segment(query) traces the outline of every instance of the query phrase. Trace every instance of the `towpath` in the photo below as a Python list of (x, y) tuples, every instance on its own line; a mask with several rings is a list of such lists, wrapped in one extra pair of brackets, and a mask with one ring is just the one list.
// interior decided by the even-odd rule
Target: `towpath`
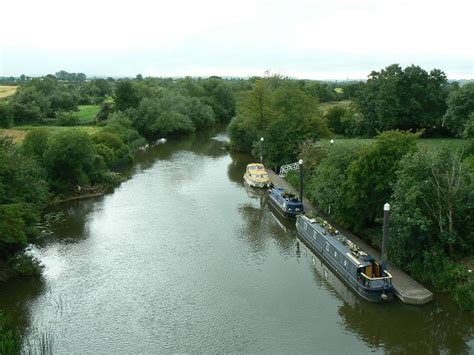
[[(417, 305), (422, 305), (432, 301), (434, 294), (397, 267), (393, 265), (389, 265), (389, 270), (393, 277), (392, 281), (396, 291), (396, 295), (403, 303)], [(304, 198), (304, 205), (307, 212), (316, 212), (328, 221), (362, 249), (371, 255), (379, 261), (381, 260), (380, 252), (374, 249), (368, 245), (362, 240), (344, 228), (342, 228), (329, 217), (315, 208), (308, 199)], [(297, 193), (297, 190), (272, 170), (267, 168), (267, 171), (273, 183), (293, 193)]]

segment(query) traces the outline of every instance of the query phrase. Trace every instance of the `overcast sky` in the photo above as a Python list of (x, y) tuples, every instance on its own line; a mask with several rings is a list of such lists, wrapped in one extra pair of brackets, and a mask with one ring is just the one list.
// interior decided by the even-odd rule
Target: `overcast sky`
[(83, 72), (90, 76), (135, 76), (138, 72), (145, 76), (207, 76), (211, 75), (240, 76), (263, 75), (265, 70), (299, 78), (328, 79), (366, 78), (371, 70), (378, 70), (392, 63), (404, 65), (416, 64), (425, 69), (440, 68), (452, 79), (474, 78), (474, 42), (473, 37), (474, 1), (462, 0), (427, 1), (361, 0), (229, 0), (176, 0), (160, 1), (130, 0), (33, 0), (6, 0), (1, 3), (0, 60), (0, 76), (43, 75), (63, 69), (70, 72)]

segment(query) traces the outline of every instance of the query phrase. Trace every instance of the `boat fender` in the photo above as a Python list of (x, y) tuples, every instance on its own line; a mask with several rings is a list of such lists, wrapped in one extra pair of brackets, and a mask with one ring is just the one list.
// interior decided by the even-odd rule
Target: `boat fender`
[(382, 293), (381, 298), (383, 301), (387, 301), (388, 300), (388, 296), (384, 293)]

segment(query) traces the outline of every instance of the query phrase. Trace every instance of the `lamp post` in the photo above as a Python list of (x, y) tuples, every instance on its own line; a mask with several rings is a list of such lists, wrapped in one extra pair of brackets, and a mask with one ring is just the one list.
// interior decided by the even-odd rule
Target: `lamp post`
[(330, 141), (331, 147), (334, 143), (334, 139), (331, 139)]
[(260, 162), (263, 163), (263, 145), (264, 139), (262, 136), (260, 139)]
[(303, 161), (301, 158), (298, 163), (299, 165), (300, 178), (299, 195), (300, 200), (303, 204), (303, 174), (304, 176), (303, 167)]
[(387, 202), (384, 206), (384, 210), (383, 229), (382, 252), (382, 271), (386, 270), (387, 263), (389, 235), (389, 222), (390, 206)]

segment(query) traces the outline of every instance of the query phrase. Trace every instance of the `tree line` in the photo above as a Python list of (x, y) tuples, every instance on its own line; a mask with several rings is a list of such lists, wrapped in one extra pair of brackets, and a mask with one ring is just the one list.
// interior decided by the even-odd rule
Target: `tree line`
[[(366, 82), (360, 84), (353, 90), (351, 101), (325, 108), (301, 82), (278, 76), (270, 76), (256, 80), (252, 87), (237, 95), (236, 114), (228, 126), (232, 148), (259, 156), (259, 138), (264, 137), (264, 163), (276, 167), (302, 159), (305, 163), (305, 194), (324, 214), (357, 233), (372, 246), (381, 247), (382, 206), (389, 201), (393, 206), (390, 260), (419, 280), (431, 284), (435, 290), (449, 291), (460, 306), (474, 311), (474, 277), (468, 271), (474, 250), (474, 83), (460, 85), (448, 82), (446, 76), (439, 70), (426, 71), (414, 65), (403, 69), (396, 65), (392, 65), (378, 72), (373, 71)], [(459, 150), (420, 148), (418, 142), (420, 137), (459, 137), (465, 140), (464, 148)], [(330, 137), (375, 137), (371, 143), (365, 145), (362, 140), (338, 140), (333, 144), (328, 143)], [(298, 187), (298, 177), (290, 174), (288, 180)]]
[[(0, 281), (14, 275), (32, 275), (40, 272), (40, 267), (34, 258), (25, 253), (25, 247), (35, 239), (38, 233), (36, 226), (40, 220), (43, 209), (50, 203), (79, 193), (90, 192), (95, 193), (117, 185), (121, 180), (118, 171), (133, 160), (133, 151), (158, 138), (182, 134), (211, 127), (216, 124), (227, 123), (234, 114), (235, 108), (234, 93), (239, 82), (231, 83), (218, 77), (203, 79), (186, 78), (177, 80), (145, 78), (112, 81), (103, 79), (96, 79), (79, 84), (61, 81), (51, 76), (29, 80), (22, 84), (15, 95), (1, 104), (0, 118), (9, 125), (28, 124), (32, 125), (22, 144), (15, 144), (11, 138), (0, 138)], [(96, 118), (95, 127), (73, 127), (61, 129), (49, 126), (58, 124), (63, 116), (71, 113), (79, 103), (86, 101), (101, 102), (101, 108)]]

